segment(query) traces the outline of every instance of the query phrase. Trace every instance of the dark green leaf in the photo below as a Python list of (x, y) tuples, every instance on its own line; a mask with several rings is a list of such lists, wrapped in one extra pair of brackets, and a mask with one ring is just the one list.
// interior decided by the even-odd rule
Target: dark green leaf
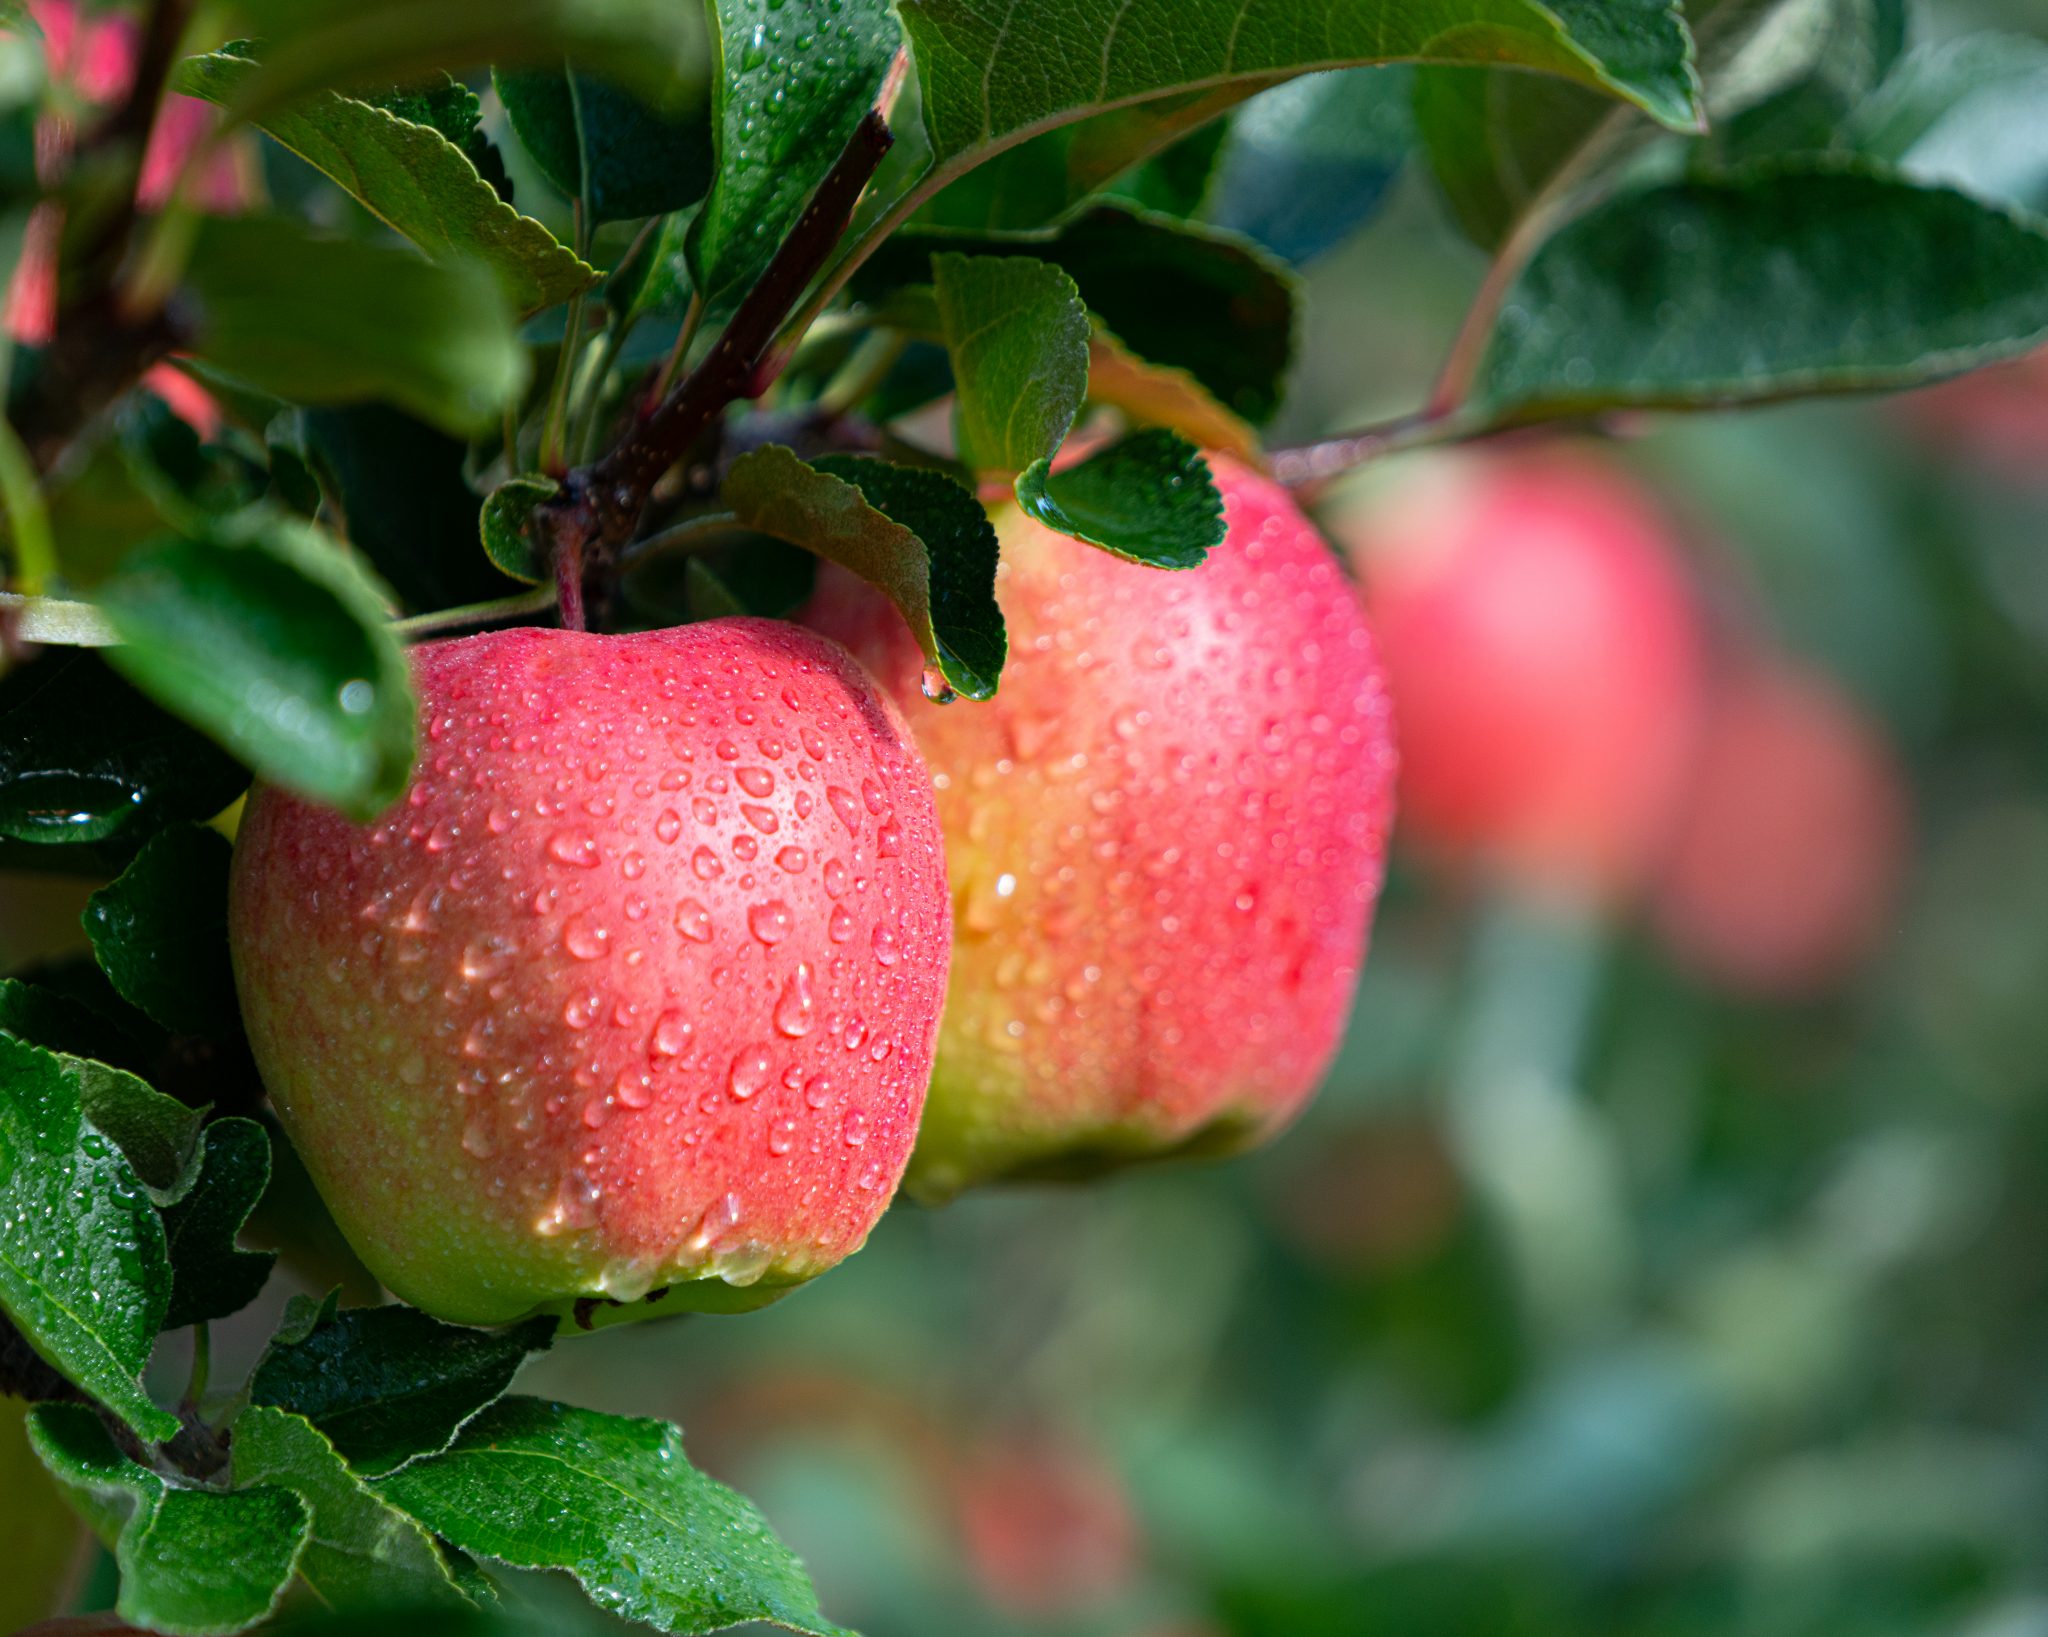
[(348, 539), (410, 609), (429, 611), (503, 597), (515, 589), (475, 547), (480, 501), (464, 476), (465, 444), (386, 405), (369, 404), (342, 409), (303, 411), (308, 446)]
[(277, 519), (237, 538), (166, 539), (136, 554), (102, 590), (98, 601), (124, 641), (107, 653), (114, 664), (154, 698), (206, 729), (265, 777), (363, 819), (372, 816), (402, 792), (410, 767), (415, 717), (406, 660), (383, 618), (381, 591), (326, 536), (296, 520)]
[(1135, 433), (1069, 469), (1053, 473), (1047, 460), (1038, 462), (1016, 481), (1019, 504), (1047, 527), (1097, 545), (1129, 560), (1164, 569), (1196, 568), (1224, 537), (1223, 504), (1206, 464), (1196, 447), (1172, 432), (1156, 429)]
[(264, 71), (240, 91), (235, 111), (258, 118), (315, 90), (410, 82), (437, 70), (467, 71), (483, 63), (514, 67), (572, 58), (586, 69), (615, 75), (651, 95), (659, 95), (679, 75), (703, 71), (704, 21), (697, 7), (668, 0), (438, 0), (423, 6), (416, 0), (234, 0), (228, 21), (237, 32), (265, 40)]
[[(656, 314), (680, 319), (688, 308), (693, 290), (686, 245), (697, 211), (687, 210), (667, 215), (635, 256), (615, 270), (605, 287), (606, 303), (616, 312), (635, 318)], [(711, 310), (706, 318), (723, 316)]]
[[(537, 222), (513, 210), (482, 177), (464, 148), (430, 123), (413, 117), (433, 112), (420, 97), (384, 107), (327, 91), (269, 113), (261, 124), (267, 134), (335, 181), (381, 220), (417, 244), (436, 262), (476, 261), (490, 270), (515, 308), (524, 313), (557, 303), (594, 283), (599, 275)], [(259, 67), (247, 58), (217, 53), (185, 61), (176, 79), (180, 91), (228, 105)], [(475, 95), (455, 85), (473, 108)]]
[(97, 874), (133, 856), (146, 838), (167, 823), (206, 819), (227, 806), (246, 785), (249, 775), (233, 758), (138, 694), (95, 653), (78, 649), (54, 649), (0, 676), (0, 865), (68, 864)]
[(525, 1398), (505, 1398), (475, 1418), (447, 1452), (414, 1463), (377, 1485), (383, 1494), (467, 1552), (524, 1567), (566, 1569), (600, 1607), (668, 1633), (704, 1633), (755, 1619), (827, 1637), (842, 1631), (822, 1617), (804, 1569), (745, 1499), (689, 1467), (676, 1428), (660, 1422), (621, 1418)]
[(135, 1070), (147, 1056), (151, 1045), (139, 1033), (78, 998), (46, 983), (0, 978), (0, 1031), (57, 1053), (95, 1060), (123, 1069)]
[(193, 1191), (162, 1213), (172, 1276), (171, 1296), (162, 1328), (169, 1329), (235, 1314), (257, 1297), (277, 1259), (275, 1253), (243, 1250), (236, 1245), (237, 1236), (268, 1184), (271, 1165), (271, 1139), (258, 1121), (226, 1117), (206, 1126), (202, 1168)]
[(1231, 136), (1234, 120), (1218, 119), (1193, 131), (1123, 175), (1108, 189), (1108, 196), (1133, 206), (1183, 220), (1200, 215), (1212, 189), (1227, 137)]
[(957, 427), (963, 459), (980, 470), (1015, 474), (1057, 450), (1085, 397), (1089, 324), (1073, 279), (1051, 264), (1020, 256), (967, 256), (949, 253), (932, 257), (938, 314), (958, 386)]
[(346, 1309), (318, 1323), (299, 1340), (277, 1339), (252, 1379), (252, 1401), (303, 1415), (329, 1437), (353, 1467), (368, 1474), (387, 1471), (419, 1455), (444, 1449), (465, 1421), (503, 1394), (527, 1356), (548, 1346), (556, 1321), (541, 1317), (504, 1330), (486, 1331), (445, 1324), (406, 1306)]
[(525, 385), (528, 356), (518, 342), (513, 308), (488, 270), (469, 262), (438, 267), (408, 250), (363, 241), (320, 238), (281, 218), (206, 218), (186, 271), (198, 305), (197, 357), (283, 399), (310, 404), (345, 404), (383, 397), (452, 432), (481, 431)]
[(1948, 190), (1915, 186), (1880, 168), (1811, 159), (1622, 194), (1573, 221), (1540, 250), (1509, 294), (1474, 397), (1474, 410), (1495, 421), (1568, 416), (1624, 407), (1689, 408), (1913, 385), (2024, 352), (2048, 334), (2048, 230)]
[(528, 474), (506, 479), (485, 500), (479, 519), (484, 553), (501, 572), (529, 584), (539, 584), (550, 570), (545, 553), (528, 534), (528, 524), (535, 510), (561, 492), (559, 483), (543, 474)]
[(137, 1076), (88, 1057), (57, 1054), (86, 1117), (97, 1130), (117, 1144), (158, 1207), (170, 1206), (185, 1198), (200, 1173), (200, 1128), (204, 1113), (159, 1092)]
[(326, 1437), (303, 1417), (257, 1404), (244, 1411), (233, 1424), (233, 1475), (237, 1488), (266, 1484), (298, 1495), (311, 1517), (310, 1537), (296, 1568), (307, 1584), (328, 1607), (353, 1608), (368, 1606), (468, 1608), (472, 1603), (457, 1586), (431, 1536), (414, 1518), (383, 1500), (351, 1470)]
[(121, 1578), (116, 1611), (126, 1620), (160, 1633), (199, 1637), (242, 1630), (269, 1615), (282, 1597), (307, 1537), (308, 1511), (294, 1494), (270, 1486), (227, 1491), (178, 1486), (119, 1452), (96, 1416), (81, 1406), (45, 1404), (30, 1412), (29, 1435), (37, 1454), (114, 1552)]
[(703, 197), (713, 171), (707, 88), (699, 76), (673, 84), (657, 106), (603, 76), (552, 66), (494, 74), (494, 82), (519, 140), (544, 173), (567, 198), (585, 198), (595, 222), (664, 214), (693, 204)]
[(712, 80), (717, 166), (709, 195), (689, 235), (689, 259), (697, 287), (713, 300), (748, 284), (761, 271), (873, 102), (900, 37), (887, 0), (709, 0), (717, 32), (721, 70)]
[[(1231, 119), (1204, 217), (1212, 224), (1244, 234), (1291, 263), (1303, 263), (1332, 248), (1373, 214), (1388, 190), (1415, 139), (1409, 104), (1411, 73), (1402, 67), (1368, 67), (1300, 78), (1251, 98)], [(1524, 75), (1530, 84), (1551, 82)]]
[(897, 235), (874, 261), (874, 273), (855, 287), (869, 294), (926, 277), (933, 252), (983, 255), (1020, 251), (1062, 269), (1072, 278), (1085, 305), (1134, 352), (1153, 364), (1186, 370), (1232, 413), (1256, 424), (1268, 420), (1278, 405), (1294, 348), (1295, 282), (1288, 270), (1241, 236), (1118, 205), (1096, 207), (1049, 237), (1009, 240), (907, 232)]
[(98, 962), (122, 997), (170, 1032), (230, 1040), (239, 1033), (240, 1021), (227, 945), (226, 912), (230, 843), (214, 830), (184, 824), (153, 836), (122, 875), (90, 897), (82, 922)]
[(404, 86), (396, 86), (382, 93), (359, 92), (359, 99), (410, 123), (429, 126), (459, 148), (466, 146), (477, 134), (483, 116), (480, 96), (445, 70)]
[(118, 1415), (144, 1439), (166, 1439), (178, 1431), (177, 1419), (155, 1406), (139, 1383), (168, 1300), (169, 1272), (161, 1226), (138, 1177), (114, 1143), (86, 1122), (72, 1079), (59, 1057), (9, 1037), (0, 1037), (0, 1306), (42, 1357)]
[(874, 460), (831, 455), (807, 465), (786, 448), (771, 445), (740, 458), (728, 475), (722, 494), (742, 525), (792, 542), (842, 565), (883, 590), (903, 615), (925, 656), (951, 690), (980, 700), (995, 693), (1006, 650), (1002, 616), (993, 592), (998, 547), (992, 524), (977, 498), (942, 473), (897, 466)]
[(1525, 0), (1467, 0), (1451, 10), (1410, 0), (1314, 0), (1250, 11), (1227, 0), (1195, 0), (1143, 9), (1096, 0), (1022, 0), (997, 13), (968, 0), (906, 0), (900, 10), (919, 65), (925, 118), (936, 174), (942, 179), (1033, 133), (1123, 105), (1153, 103), (1117, 114), (1125, 134), (1099, 144), (1120, 159), (1103, 180), (1249, 94), (1304, 71), (1393, 61), (1504, 62), (1563, 75), (1629, 98), (1676, 128), (1695, 128), (1699, 114), (1687, 35), (1674, 7), (1661, 0), (1567, 0), (1544, 7)]

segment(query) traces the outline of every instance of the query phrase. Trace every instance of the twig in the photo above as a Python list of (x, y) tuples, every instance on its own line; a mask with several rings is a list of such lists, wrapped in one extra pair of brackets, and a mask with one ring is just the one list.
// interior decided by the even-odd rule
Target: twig
[(554, 584), (545, 584), (503, 598), (412, 616), (392, 622), (389, 629), (403, 641), (444, 631), (491, 623), (501, 620), (544, 611), (555, 605), (559, 591)]
[(1452, 440), (1464, 434), (1452, 417), (1425, 410), (1308, 445), (1274, 451), (1267, 458), (1273, 479), (1293, 490), (1318, 486), (1372, 459), (1405, 450)]
[(692, 549), (701, 543), (731, 532), (740, 527), (735, 514), (728, 512), (713, 512), (689, 518), (632, 543), (621, 559), (636, 563), (651, 557), (679, 549)]
[(589, 470), (570, 505), (587, 502), (598, 527), (597, 543), (612, 547), (630, 538), (658, 478), (691, 448), (726, 406), (737, 399), (757, 397), (779, 374), (780, 362), (772, 350), (777, 330), (838, 241), (861, 194), (894, 141), (885, 122), (871, 109), (776, 253), (705, 358), (636, 430)]

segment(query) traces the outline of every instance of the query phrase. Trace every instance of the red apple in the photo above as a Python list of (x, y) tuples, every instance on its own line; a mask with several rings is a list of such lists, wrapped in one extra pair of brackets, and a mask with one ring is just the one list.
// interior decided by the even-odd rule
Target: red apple
[(616, 1317), (593, 1299), (721, 1310), (756, 1305), (855, 1251), (887, 1204), (911, 1149), (931, 1062), (951, 935), (941, 849), (927, 774), (895, 711), (841, 649), (775, 621), (729, 620), (623, 637), (522, 628), (418, 649), (421, 755), (410, 791), (367, 827), (267, 788), (252, 796), (238, 836), (230, 909), (234, 961), (251, 1042), (269, 1092), (330, 1209), (367, 1265), (400, 1296), (449, 1320), (497, 1324), (537, 1310)]
[(926, 1120), (906, 1186), (929, 1199), (1000, 1174), (1072, 1174), (1179, 1150), (1221, 1151), (1255, 1142), (1289, 1119), (1321, 1080), (1348, 1014), (1381, 875), (1394, 763), (1386, 698), (1371, 637), (1339, 565), (1282, 489), (1233, 462), (1217, 460), (1229, 536), (1200, 569), (1174, 574), (1138, 566), (1039, 526), (1010, 506), (997, 514), (1002, 553), (997, 590), (1009, 629), (1010, 662), (991, 702), (936, 705), (921, 697), (921, 656), (888, 603), (849, 575), (828, 571), (805, 618), (865, 660), (905, 711), (934, 774), (955, 902), (955, 963)]
[(1405, 833), (1440, 859), (1555, 896), (1611, 898), (1638, 880), (1668, 822), (1686, 763), (1702, 685), (1694, 604), (1665, 520), (1629, 477), (1590, 450), (1553, 448), (1534, 454), (1457, 453), (1403, 462), (1338, 511), (1331, 522), (1360, 569), (1387, 668), (1403, 748), (1401, 794)]
[(1904, 780), (1885, 739), (1828, 679), (1782, 659), (1750, 657), (1736, 663), (1715, 689), (1684, 811), (1653, 895), (1653, 923), (1678, 960), (1706, 980), (1739, 993), (1769, 996), (1806, 996), (1842, 979), (1871, 953), (1885, 933), (1906, 849), (1908, 829)]

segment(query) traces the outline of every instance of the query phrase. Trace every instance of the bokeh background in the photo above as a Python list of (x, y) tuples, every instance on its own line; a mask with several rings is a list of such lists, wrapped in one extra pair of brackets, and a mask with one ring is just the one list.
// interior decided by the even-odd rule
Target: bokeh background
[[(1663, 521), (1713, 676), (1762, 655), (1826, 701), (1820, 727), (1727, 759), (1720, 776), (1793, 816), (1724, 838), (1673, 887), (1684, 817), (1710, 801), (1704, 759), (1643, 867), (1604, 889), (1442, 855), (1402, 832), (1351, 1029), (1327, 1085), (1297, 1127), (1256, 1156), (1079, 1186), (985, 1192), (934, 1213), (900, 1205), (847, 1267), (760, 1315), (633, 1326), (570, 1342), (529, 1368), (524, 1390), (681, 1422), (696, 1461), (748, 1492), (809, 1563), (833, 1616), (876, 1637), (1694, 1637), (2048, 1637), (2048, 358), (1908, 399), (1626, 425), (1580, 451), (1601, 482), (1633, 485)], [(1419, 402), (1484, 269), (1390, 126), (1383, 194), (1369, 220), (1261, 220), (1256, 117), (1225, 147), (1210, 212), (1303, 260), (1304, 330), (1279, 444), (1405, 411)], [(65, 949), (82, 887), (8, 877), (0, 956), (9, 967)], [(1791, 975), (1739, 957), (1773, 943), (1853, 857), (1845, 930)], [(1921, 37), (1983, 25), (2048, 35), (2039, 4), (1939, 3), (1916, 18)], [(1398, 468), (1321, 497), (1331, 523), (1373, 511)], [(220, 1340), (224, 1372), (252, 1354), (289, 1284), (276, 1280), (263, 1312)], [(2048, 131), (2034, 110), (2035, 152), (2004, 155), (2048, 208)], [(40, 1510), (7, 1432), (0, 1484), (22, 1519)], [(604, 1620), (533, 1587), (554, 1629), (606, 1629)], [(1485, 451), (1471, 471), (1541, 455), (1525, 444)], [(1856, 745), (1842, 775), (1829, 722)], [(83, 1560), (85, 1607), (107, 1571)], [(1701, 932), (1699, 902), (1736, 918)]]

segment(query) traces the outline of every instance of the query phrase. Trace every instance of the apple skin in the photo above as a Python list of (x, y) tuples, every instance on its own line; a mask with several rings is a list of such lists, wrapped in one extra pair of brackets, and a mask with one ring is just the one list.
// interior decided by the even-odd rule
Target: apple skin
[(1638, 887), (1673, 816), (1704, 691), (1702, 645), (1694, 602), (1663, 517), (1628, 476), (1587, 449), (1552, 447), (1533, 453), (1458, 452), (1404, 461), (1364, 486), (1328, 520), (1359, 569), (1386, 664), (1401, 736), (1403, 834), (1439, 862), (1544, 896), (1599, 903), (1627, 896)]
[(365, 1263), (401, 1298), (456, 1322), (497, 1325), (537, 1311), (571, 1313), (583, 1325), (672, 1308), (732, 1310), (759, 1305), (855, 1251), (888, 1203), (915, 1138), (946, 980), (951, 922), (929, 778), (899, 716), (847, 654), (812, 634), (771, 620), (723, 620), (631, 636), (514, 629), (415, 649), (421, 752), (410, 791), (368, 827), (264, 787), (253, 794), (239, 831), (230, 898), (231, 942), (248, 1035), (268, 1090), (325, 1201)]
[(905, 1189), (929, 1201), (997, 1176), (1081, 1176), (1128, 1160), (1247, 1147), (1282, 1126), (1321, 1081), (1348, 1015), (1382, 874), (1395, 762), (1388, 706), (1371, 635), (1339, 563), (1282, 489), (1231, 461), (1215, 459), (1229, 538), (1195, 571), (1164, 573), (1046, 530), (1010, 506), (996, 513), (1002, 554), (996, 589), (1009, 630), (1009, 664), (991, 702), (936, 705), (921, 696), (922, 655), (882, 596), (840, 571), (827, 570), (803, 618), (854, 651), (901, 706), (933, 771), (954, 894), (954, 970), (927, 1113)]
[(1910, 827), (1905, 779), (1885, 738), (1828, 678), (1782, 658), (1751, 655), (1735, 661), (1715, 688), (1682, 816), (1652, 893), (1651, 922), (1679, 965), (1713, 986), (1751, 998), (1802, 999), (1842, 981), (1869, 957), (1884, 936), (1904, 865)]

